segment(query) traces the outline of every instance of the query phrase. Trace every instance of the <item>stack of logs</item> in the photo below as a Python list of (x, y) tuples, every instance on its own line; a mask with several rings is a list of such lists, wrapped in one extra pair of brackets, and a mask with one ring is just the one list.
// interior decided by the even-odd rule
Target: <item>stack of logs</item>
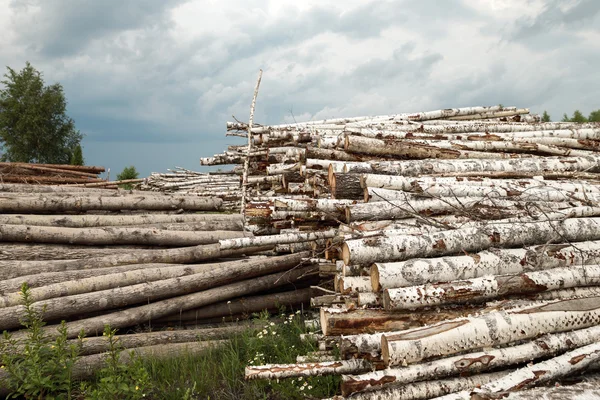
[[(318, 265), (322, 277), (328, 276), (333, 293), (311, 298), (314, 307), (320, 307), (322, 336), (306, 336), (326, 349), (339, 345), (341, 360), (325, 352), (307, 364), (247, 366), (246, 377), (273, 379), (331, 374), (342, 375), (342, 396), (357, 398), (396, 399), (432, 398), (449, 394), (449, 398), (488, 398), (555, 381), (587, 369), (600, 359), (600, 269), (596, 260), (600, 249), (600, 153), (600, 128), (599, 124), (541, 123), (524, 108), (474, 107), (389, 116), (350, 118), (287, 125), (250, 127), (241, 123), (228, 123), (228, 129), (241, 137), (252, 131), (253, 148), (230, 148), (228, 152), (200, 161), (206, 165), (239, 163), (249, 155), (247, 221), (255, 232), (279, 233), (269, 237), (279, 253), (313, 250), (313, 256), (327, 259)], [(276, 241), (292, 237), (298, 240), (293, 243)]]
[(77, 184), (102, 183), (106, 181), (97, 176), (105, 171), (104, 167), (54, 164), (38, 164), (15, 162), (0, 162), (0, 183), (18, 183), (54, 185)]
[[(43, 331), (50, 336), (56, 335), (59, 321), (65, 320), (69, 339), (75, 339), (82, 330), (86, 336), (82, 350), (83, 357), (76, 366), (75, 376), (82, 378), (88, 376), (101, 365), (107, 344), (102, 335), (105, 325), (119, 330), (121, 344), (143, 355), (170, 356), (184, 352), (198, 352), (247, 327), (237, 324), (228, 325), (223, 322), (243, 320), (253, 313), (282, 306), (308, 306), (311, 295), (309, 287), (319, 282), (318, 266), (307, 251), (279, 256), (273, 253), (274, 245), (245, 231), (242, 215), (218, 212), (224, 202), (218, 198), (198, 195), (116, 190), (112, 191), (83, 187), (10, 184), (0, 184), (0, 331), (8, 330), (17, 341), (27, 336), (21, 325), (25, 309), (21, 288), (24, 282), (28, 283), (31, 306), (48, 322)], [(151, 332), (172, 325), (195, 329), (169, 332)], [(140, 326), (147, 333), (127, 334), (129, 330)], [(3, 368), (0, 372), (0, 393), (7, 388), (1, 383), (6, 373)]]

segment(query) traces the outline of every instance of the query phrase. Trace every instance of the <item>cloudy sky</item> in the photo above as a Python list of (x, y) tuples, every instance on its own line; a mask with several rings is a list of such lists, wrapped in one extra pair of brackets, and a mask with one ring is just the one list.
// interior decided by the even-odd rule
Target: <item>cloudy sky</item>
[(113, 175), (133, 163), (143, 176), (177, 166), (200, 170), (199, 159), (241, 142), (224, 136), (226, 122), (233, 116), (246, 121), (258, 70), (264, 68), (255, 121), (268, 124), (334, 117), (412, 112), (462, 106), (503, 104), (529, 108), (534, 112), (548, 111), (554, 120), (578, 108), (585, 114), (600, 107), (600, 1), (596, 0), (293, 0), (0, 0), (0, 66), (21, 69), (27, 60), (43, 73), (47, 83), (61, 82), (69, 103), (68, 112), (85, 136), (83, 143), (86, 163), (110, 167)]

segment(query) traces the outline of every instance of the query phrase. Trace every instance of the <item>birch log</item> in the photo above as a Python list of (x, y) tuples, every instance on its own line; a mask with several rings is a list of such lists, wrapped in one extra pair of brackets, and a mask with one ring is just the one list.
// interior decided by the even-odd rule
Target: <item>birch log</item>
[(478, 348), (494, 346), (531, 338), (541, 334), (561, 332), (593, 326), (600, 323), (600, 297), (559, 301), (540, 306), (528, 307), (511, 311), (490, 312), (481, 316), (450, 320), (426, 327), (382, 335), (382, 355), (385, 365), (396, 366), (405, 363), (412, 364), (431, 357), (449, 355)]
[(117, 215), (49, 215), (12, 214), (8, 215), (0, 215), (0, 224), (28, 225), (37, 226), (49, 226), (79, 228), (111, 226), (143, 225), (150, 224), (177, 224), (182, 223), (197, 224), (206, 228), (198, 230), (243, 230), (243, 217), (239, 215), (229, 214), (179, 214), (175, 215), (165, 214)]
[(584, 286), (600, 285), (600, 265), (574, 265), (566, 268), (556, 268), (519, 274), (494, 276), (486, 276), (465, 281), (456, 281), (393, 289), (385, 289), (383, 296), (383, 304), (386, 310), (398, 310), (413, 309), (448, 304), (453, 304), (469, 302), (479, 302), (513, 294), (523, 295), (551, 290)]
[(429, 380), (467, 373), (473, 374), (523, 363), (557, 354), (572, 349), (594, 343), (600, 339), (600, 327), (596, 326), (589, 328), (544, 336), (533, 341), (515, 346), (496, 349), (487, 349), (483, 351), (454, 356), (419, 364), (414, 364), (399, 368), (391, 368), (360, 375), (343, 376), (342, 393), (346, 397), (355, 392), (372, 390), (391, 385), (402, 385), (417, 381)]
[[(254, 261), (246, 260), (214, 266), (208, 270), (200, 268), (201, 272), (190, 275), (114, 288), (79, 294), (70, 295), (63, 297), (51, 298), (64, 290), (68, 293), (70, 289), (79, 293), (77, 285), (60, 284), (58, 290), (54, 287), (46, 289), (40, 288), (36, 289), (36, 296), (51, 299), (33, 302), (32, 306), (48, 320), (64, 319), (76, 315), (107, 310), (159, 299), (195, 292), (241, 280), (277, 272), (302, 264), (302, 259), (306, 254), (301, 253), (294, 255), (270, 258), (265, 260), (261, 259)], [(0, 330), (12, 329), (20, 326), (20, 319), (24, 312), (24, 306), (19, 305), (0, 309)], [(105, 276), (98, 278), (89, 278), (89, 282), (83, 282), (93, 288), (95, 282), (116, 278), (113, 276)], [(7, 300), (18, 301), (12, 298)], [(105, 283), (104, 285), (113, 286)]]
[[(318, 268), (313, 266), (307, 266), (286, 271), (216, 287), (198, 292), (157, 301), (153, 303), (138, 306), (93, 317), (67, 322), (68, 338), (76, 338), (82, 329), (86, 335), (97, 335), (103, 331), (105, 325), (109, 325), (113, 328), (123, 328), (154, 320), (175, 313), (225, 301), (246, 295), (272, 289), (296, 282), (318, 272)], [(56, 334), (56, 326), (49, 325), (44, 328), (44, 333), (51, 336)], [(14, 338), (19, 340), (25, 336), (14, 334)]]
[(403, 330), (434, 323), (448, 319), (466, 315), (473, 312), (473, 308), (466, 307), (458, 309), (427, 311), (417, 313), (409, 313), (389, 312), (378, 309), (371, 309), (349, 310), (330, 308), (320, 308), (320, 314), (321, 328), (325, 336), (346, 335), (381, 332), (397, 330)]
[(246, 233), (239, 231), (171, 231), (152, 228), (106, 227), (98, 228), (71, 228), (21, 225), (0, 225), (0, 242), (44, 243), (86, 245), (149, 245), (171, 247), (195, 246), (196, 245), (216, 243), (221, 240), (245, 237)]
[(306, 288), (271, 294), (251, 296), (229, 301), (175, 314), (166, 318), (161, 319), (161, 321), (199, 321), (219, 317), (243, 314), (249, 314), (266, 310), (279, 310), (280, 306), (291, 307), (303, 304), (309, 304), (311, 298), (310, 293), (310, 289)]
[(3, 243), (0, 249), (0, 260), (18, 260), (22, 261), (31, 260), (68, 260), (95, 257), (110, 255), (119, 253), (122, 254), (146, 248), (148, 246), (101, 246), (97, 247), (91, 246), (63, 245), (41, 244), (30, 244), (20, 243), (16, 244), (8, 243)]
[(564, 385), (548, 387), (534, 388), (534, 389), (512, 392), (501, 393), (503, 399), (512, 400), (560, 400), (564, 399), (581, 400), (600, 400), (600, 389), (597, 380), (591, 382), (585, 381), (570, 385)]
[(487, 383), (478, 388), (473, 385), (473, 390), (465, 390), (448, 397), (452, 399), (472, 399), (472, 393), (485, 398), (494, 393), (517, 391), (567, 376), (584, 369), (600, 360), (600, 343), (594, 343), (579, 348), (548, 360), (526, 366), (504, 376)]
[(264, 246), (290, 243), (306, 241), (312, 241), (322, 239), (327, 239), (336, 236), (337, 232), (334, 228), (330, 230), (301, 233), (302, 232), (267, 236), (261, 236), (255, 237), (220, 240), (219, 242), (221, 250), (241, 249), (259, 246)]
[[(246, 272), (250, 274), (260, 274), (263, 269), (270, 273), (279, 269), (300, 265), (308, 253), (299, 253), (292, 256), (273, 257), (262, 259), (249, 259), (220, 263), (203, 264), (173, 265), (166, 264), (155, 268), (146, 268), (86, 278), (47, 285), (30, 289), (31, 300), (35, 302), (55, 298), (103, 291), (115, 288), (126, 290), (125, 287), (139, 285), (140, 282), (157, 282), (157, 290), (151, 285), (146, 285), (142, 290), (152, 292), (152, 296), (146, 297), (150, 299), (158, 294), (158, 286), (169, 282), (177, 282), (178, 286), (172, 293), (176, 294), (179, 290), (184, 290), (185, 285), (194, 282), (201, 282), (203, 276), (215, 272), (215, 285), (227, 274), (231, 274), (231, 278), (235, 280), (236, 276)], [(0, 307), (9, 307), (22, 304), (23, 299), (20, 292), (4, 293), (0, 298)], [(194, 290), (200, 290), (202, 286), (200, 283)], [(188, 279), (177, 279), (175, 278), (188, 277)]]
[(76, 260), (30, 261), (11, 261), (6, 264), (0, 264), (0, 279), (9, 279), (39, 273), (69, 271), (87, 269), (94, 269), (124, 265), (156, 263), (187, 264), (216, 259), (236, 255), (247, 254), (267, 250), (273, 246), (247, 248), (227, 250), (221, 250), (218, 244), (211, 244), (188, 247), (159, 250), (139, 250), (128, 253)]
[(506, 375), (509, 371), (502, 371), (485, 374), (481, 374), (465, 377), (457, 377), (445, 379), (410, 383), (403, 386), (385, 388), (381, 390), (370, 392), (357, 393), (351, 398), (357, 400), (417, 400), (428, 399), (480, 386), (500, 378)]
[(367, 360), (343, 360), (336, 361), (294, 364), (274, 364), (258, 366), (246, 366), (245, 371), (245, 380), (264, 379), (279, 379), (295, 377), (325, 376), (330, 375), (340, 375), (351, 371), (357, 373), (369, 371), (373, 368)]
[(330, 179), (330, 183), (332, 195), (332, 198), (337, 199), (341, 199), (362, 200), (365, 196), (360, 184), (360, 175), (355, 174), (333, 173)]
[(568, 241), (580, 241), (600, 239), (600, 218), (574, 218), (561, 221), (535, 222), (516, 224), (495, 224), (490, 227), (483, 226), (474, 228), (459, 229), (417, 236), (402, 235), (385, 237), (377, 237), (346, 241), (342, 248), (342, 257), (345, 264), (360, 264), (364, 265), (379, 261), (379, 262), (410, 259), (416, 257), (433, 257), (465, 251), (469, 252), (478, 251), (492, 247), (514, 247), (539, 243), (552, 243)]
[(191, 211), (210, 211), (217, 210), (221, 207), (223, 200), (216, 198), (207, 198), (196, 196), (156, 196), (148, 195), (142, 196), (138, 195), (121, 197), (89, 196), (65, 197), (48, 195), (36, 197), (23, 197), (18, 201), (0, 196), (0, 212), (9, 213), (18, 213), (22, 212), (37, 213), (76, 211), (81, 212), (93, 210), (118, 211), (123, 210), (177, 210), (181, 209)]
[(406, 261), (394, 263), (374, 263), (371, 267), (370, 274), (373, 291), (379, 291), (384, 289), (405, 287), (429, 283), (471, 279), (491, 275), (505, 275), (554, 268), (591, 264), (596, 263), (600, 256), (600, 240), (583, 242), (549, 245), (532, 246), (520, 249), (499, 249), (495, 248), (469, 255), (434, 258), (411, 259)]

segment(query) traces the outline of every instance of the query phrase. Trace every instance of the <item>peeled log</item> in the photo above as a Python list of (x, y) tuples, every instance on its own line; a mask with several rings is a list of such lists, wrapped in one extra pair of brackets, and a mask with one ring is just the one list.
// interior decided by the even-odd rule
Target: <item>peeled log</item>
[(489, 347), (532, 338), (542, 334), (559, 332), (590, 327), (600, 323), (600, 297), (560, 301), (547, 304), (506, 311), (490, 312), (480, 316), (445, 321), (434, 325), (395, 333), (383, 334), (382, 339), (382, 356), (386, 366), (397, 366), (405, 363), (412, 364), (433, 357), (449, 355), (478, 348)]
[[(148, 332), (133, 334), (119, 334), (114, 337), (118, 340), (118, 345), (125, 349), (159, 345), (167, 345), (173, 343), (190, 343), (200, 341), (211, 341), (228, 338), (234, 335), (242, 333), (253, 327), (249, 325), (239, 324), (234, 325), (211, 328)], [(80, 355), (82, 356), (101, 353), (109, 351), (109, 344), (107, 338), (103, 336), (87, 337), (83, 339)], [(70, 340), (70, 344), (76, 344), (78, 339)]]
[(383, 156), (394, 156), (411, 159), (490, 159), (513, 158), (521, 156), (517, 154), (499, 153), (443, 148), (432, 145), (424, 144), (409, 140), (402, 141), (390, 139), (384, 140), (369, 138), (358, 136), (346, 136), (344, 146), (344, 150), (351, 153), (358, 153)]
[[(113, 309), (150, 301), (204, 290), (213, 287), (281, 271), (302, 264), (302, 258), (307, 256), (306, 252), (292, 255), (253, 260), (245, 260), (217, 265), (207, 270), (200, 272), (191, 275), (137, 284), (109, 289), (33, 302), (32, 307), (42, 314), (45, 320), (63, 319), (76, 315)], [(0, 309), (0, 330), (13, 329), (20, 325), (20, 319), (24, 312), (24, 306), (19, 305)], [(50, 288), (47, 292), (42, 288), (38, 288), (35, 293), (41, 297), (53, 296), (60, 293), (61, 289)], [(114, 276), (104, 276), (99, 278), (88, 278), (89, 285), (93, 288), (95, 282), (115, 278)], [(140, 272), (132, 272), (133, 276), (143, 274), (144, 270)], [(63, 288), (69, 284), (61, 284), (58, 288)], [(72, 290), (77, 291), (76, 286)]]
[(32, 213), (63, 212), (67, 211), (72, 212), (76, 211), (81, 212), (93, 210), (113, 211), (130, 210), (177, 210), (181, 209), (189, 211), (210, 211), (219, 210), (224, 200), (217, 198), (209, 198), (197, 196), (187, 196), (175, 195), (169, 196), (143, 195), (135, 195), (119, 197), (115, 197), (96, 195), (67, 197), (47, 195), (35, 197), (22, 197), (16, 202), (13, 197), (7, 198), (0, 196), (0, 212), (7, 213), (17, 213), (21, 212)]
[(313, 241), (321, 239), (327, 239), (336, 236), (338, 230), (332, 229), (324, 231), (317, 231), (305, 233), (301, 232), (276, 235), (251, 237), (249, 238), (242, 238), (222, 240), (219, 241), (221, 251), (222, 250), (241, 249), (250, 247), (274, 245), (308, 241)]
[(600, 239), (600, 218), (572, 218), (561, 221), (528, 222), (517, 224), (498, 224), (426, 234), (420, 236), (402, 235), (385, 237), (373, 237), (346, 241), (342, 248), (342, 257), (345, 264), (358, 264), (365, 265), (378, 261), (399, 261), (417, 257), (433, 257), (465, 251), (469, 252), (478, 251), (492, 247), (515, 247), (540, 243), (552, 243), (568, 241), (580, 241)]
[(152, 214), (130, 215), (21, 215), (14, 214), (12, 215), (0, 215), (0, 224), (32, 225), (39, 226), (50, 226), (78, 228), (108, 226), (142, 225), (147, 224), (167, 224), (186, 223), (204, 226), (204, 230), (243, 230), (243, 216), (236, 214), (216, 214)]
[[(55, 298), (102, 291), (115, 288), (122, 288), (137, 285), (141, 282), (147, 283), (161, 281), (166, 284), (168, 280), (183, 277), (189, 277), (188, 281), (195, 281), (213, 270), (217, 279), (214, 284), (218, 284), (220, 278), (230, 270), (235, 280), (236, 270), (248, 269), (248, 273), (253, 274), (265, 267), (271, 268), (278, 265), (283, 268), (296, 265), (302, 262), (302, 257), (306, 257), (309, 253), (300, 253), (292, 257), (288, 256), (241, 260), (221, 263), (176, 265), (168, 264), (158, 265), (154, 268), (142, 268), (134, 270), (79, 279), (72, 281), (61, 282), (39, 287), (30, 288), (30, 299), (35, 302)], [(4, 293), (0, 298), (0, 307), (9, 307), (22, 304), (22, 297), (20, 292)], [(179, 281), (179, 287), (173, 291), (174, 294), (186, 285), (186, 279)], [(147, 286), (144, 290), (152, 291), (153, 295), (157, 294), (157, 290)], [(148, 300), (154, 296), (147, 296)]]
[(27, 244), (21, 243), (17, 244), (7, 243), (3, 243), (0, 249), (0, 260), (19, 260), (24, 261), (29, 260), (33, 261), (38, 260), (69, 260), (110, 255), (118, 253), (130, 253), (137, 250), (147, 248), (147, 246), (107, 246), (101, 247), (66, 245), (38, 244)]
[(600, 265), (573, 265), (565, 268), (556, 268), (519, 274), (494, 276), (486, 276), (465, 281), (455, 281), (392, 289), (385, 289), (383, 296), (383, 303), (386, 310), (402, 310), (470, 302), (479, 302), (513, 294), (528, 294), (565, 288), (600, 285)]
[(341, 361), (318, 362), (314, 363), (268, 365), (256, 366), (246, 366), (245, 371), (245, 380), (264, 379), (280, 379), (294, 377), (305, 377), (316, 376), (339, 375), (353, 372), (356, 373), (365, 372), (372, 369), (372, 365), (367, 360), (345, 360)]
[(403, 330), (434, 323), (448, 319), (472, 313), (474, 310), (468, 307), (454, 310), (447, 310), (425, 311), (417, 313), (410, 313), (389, 312), (378, 309), (369, 309), (349, 310), (329, 308), (320, 308), (320, 314), (321, 328), (325, 336), (346, 335), (381, 332), (397, 330)]
[(437, 282), (446, 282), (454, 280), (462, 280), (492, 275), (518, 274), (524, 272), (546, 269), (596, 263), (600, 253), (600, 241), (533, 246), (519, 249), (502, 249), (494, 248), (466, 256), (451, 256), (436, 258), (419, 258), (400, 262), (382, 263), (374, 263), (371, 267), (370, 274), (374, 292), (384, 289), (405, 287)]
[(600, 326), (595, 326), (590, 328), (545, 336), (520, 345), (496, 349), (487, 349), (483, 351), (454, 356), (419, 364), (413, 364), (405, 367), (395, 368), (372, 372), (363, 375), (343, 376), (342, 393), (345, 397), (357, 391), (371, 390), (390, 385), (402, 385), (417, 381), (429, 380), (467, 373), (472, 374), (528, 362), (541, 358), (551, 356), (572, 349), (594, 343), (600, 339)]
[(264, 310), (278, 309), (282, 306), (288, 307), (303, 304), (309, 304), (311, 299), (310, 292), (310, 288), (299, 289), (286, 292), (246, 297), (234, 300), (175, 314), (166, 318), (161, 319), (161, 321), (199, 321), (207, 319), (240, 314), (250, 314)]
[(571, 385), (566, 385), (536, 388), (522, 391), (501, 393), (503, 399), (510, 400), (561, 400), (565, 399), (590, 400), (600, 400), (600, 388), (598, 384), (597, 378), (593, 376), (591, 381), (585, 381)]
[(124, 265), (158, 263), (183, 264), (197, 263), (201, 261), (212, 260), (235, 255), (247, 254), (270, 249), (272, 247), (258, 247), (227, 250), (221, 250), (219, 244), (211, 244), (188, 247), (159, 250), (136, 250), (129, 253), (75, 260), (29, 261), (11, 261), (0, 267), (0, 279), (8, 279), (45, 272), (57, 272), (87, 269), (94, 269)]
[(180, 247), (216, 243), (220, 240), (249, 236), (245, 232), (237, 231), (171, 231), (149, 228), (108, 227), (98, 228), (75, 228), (47, 227), (20, 225), (0, 225), (0, 242), (23, 242), (86, 245), (149, 245), (171, 247)]

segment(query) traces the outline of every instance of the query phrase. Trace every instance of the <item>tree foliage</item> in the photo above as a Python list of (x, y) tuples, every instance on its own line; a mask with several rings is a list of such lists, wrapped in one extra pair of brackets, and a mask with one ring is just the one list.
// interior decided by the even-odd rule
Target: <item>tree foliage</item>
[(85, 163), (82, 152), (81, 144), (77, 144), (75, 147), (71, 156), (70, 164), (73, 165), (84, 165)]
[(8, 72), (4, 75), (5, 79), (1, 83), (5, 86), (0, 91), (0, 147), (3, 153), (2, 159), (6, 161), (49, 163), (69, 163), (75, 149), (82, 139), (82, 135), (75, 127), (74, 121), (66, 115), (66, 101), (62, 86), (58, 83), (46, 87), (41, 74), (28, 61), (24, 69), (18, 72), (7, 66)]
[(589, 122), (600, 122), (600, 109), (598, 110), (592, 111), (589, 116), (588, 119)]
[(542, 122), (551, 122), (551, 118), (549, 114), (548, 114), (546, 110), (544, 110), (542, 117)]
[[(135, 167), (133, 165), (131, 166), (125, 167), (122, 172), (117, 175), (117, 180), (122, 180), (137, 179), (139, 178), (139, 174)], [(131, 184), (124, 184), (119, 186), (122, 188), (127, 189), (132, 189), (133, 185)]]

